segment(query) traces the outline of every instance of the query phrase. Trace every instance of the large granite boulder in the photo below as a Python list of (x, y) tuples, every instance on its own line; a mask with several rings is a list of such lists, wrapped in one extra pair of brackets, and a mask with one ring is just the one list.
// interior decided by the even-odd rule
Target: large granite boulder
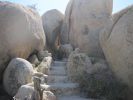
[(21, 85), (25, 85), (25, 84), (33, 82), (32, 81), (32, 76), (34, 72), (32, 65), (27, 61), (23, 59), (19, 58), (14, 58), (9, 64), (4, 73), (3, 78), (3, 84), (6, 91), (10, 96), (14, 96), (17, 92)]
[(54, 9), (52, 10), (51, 10), (43, 14), (42, 19), (43, 23), (43, 27), (46, 34), (47, 46), (47, 48), (51, 50), (52, 52), (54, 48), (55, 49), (56, 49), (59, 41), (57, 40), (59, 40), (59, 36), (62, 24), (64, 17), (64, 15), (62, 13), (55, 9)]
[(8, 2), (0, 2), (0, 79), (2, 76), (2, 74), (8, 63), (7, 62), (13, 58), (17, 57), (24, 58), (26, 59), (31, 53), (35, 51), (39, 51), (43, 49), (45, 44), (45, 36), (42, 25), (41, 18), (38, 13), (37, 13), (29, 8), (16, 4), (15, 4)]
[(103, 53), (101, 47), (100, 48), (99, 38), (99, 34), (100, 30), (104, 28), (106, 25), (106, 23), (111, 23), (112, 21), (110, 17), (112, 13), (112, 10), (113, 0), (70, 0), (69, 4), (68, 5), (66, 10), (64, 22), (62, 27), (61, 38), (61, 43), (63, 44), (67, 44), (70, 42), (71, 45), (77, 48), (80, 48), (80, 50), (90, 55), (90, 56), (94, 56), (103, 57)]
[(119, 78), (124, 82), (129, 85), (132, 89), (133, 91), (133, 6), (131, 6), (113, 15), (114, 24), (110, 28), (105, 28), (101, 33), (100, 37), (101, 45), (108, 61), (110, 64), (112, 69), (115, 73), (118, 78)]

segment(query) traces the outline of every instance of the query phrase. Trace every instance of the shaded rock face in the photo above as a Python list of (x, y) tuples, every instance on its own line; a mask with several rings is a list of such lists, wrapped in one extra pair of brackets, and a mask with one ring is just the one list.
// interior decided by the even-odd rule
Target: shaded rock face
[(84, 52), (87, 53), (91, 56), (96, 56), (100, 57), (104, 55), (103, 54), (102, 50), (100, 46), (99, 39), (99, 34), (100, 30), (104, 28), (105, 25), (106, 27), (106, 23), (111, 23), (111, 21), (110, 17), (112, 13), (112, 0), (71, 0), (68, 5), (66, 11), (65, 15), (66, 14), (62, 28), (61, 37), (61, 42), (62, 44), (66, 44), (70, 42), (74, 47), (79, 48)]
[(2, 77), (2, 74), (5, 68), (6, 68), (7, 60), (8, 62), (11, 58), (18, 57), (25, 58), (26, 60), (31, 53), (35, 51), (39, 51), (44, 48), (45, 42), (45, 36), (42, 25), (41, 19), (39, 15), (34, 11), (30, 9), (20, 5), (7, 2), (0, 2), (0, 40), (0, 77)]
[(52, 10), (51, 10), (47, 12), (44, 14), (43, 13), (42, 19), (43, 23), (43, 27), (46, 34), (47, 46), (47, 48), (51, 50), (52, 52), (53, 50), (52, 49), (58, 48), (57, 47), (57, 45), (59, 41), (58, 41), (61, 28), (64, 17), (64, 15), (62, 13), (55, 9), (54, 9)]
[(4, 73), (3, 80), (3, 84), (6, 91), (9, 95), (14, 96), (18, 90), (20, 86), (31, 82), (32, 80), (32, 76), (34, 72), (32, 65), (27, 61), (23, 59), (19, 58), (16, 58), (12, 60), (9, 64)]
[(125, 9), (113, 15), (114, 23), (110, 28), (108, 31), (107, 29), (103, 30), (102, 34), (100, 35), (100, 39), (101, 45), (108, 61), (110, 64), (112, 69), (115, 73), (118, 78), (119, 78), (131, 87), (133, 91), (133, 16), (133, 6), (130, 7)]

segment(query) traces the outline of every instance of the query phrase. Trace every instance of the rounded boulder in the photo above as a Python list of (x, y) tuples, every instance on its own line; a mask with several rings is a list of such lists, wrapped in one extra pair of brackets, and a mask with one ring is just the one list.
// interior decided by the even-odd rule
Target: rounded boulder
[(31, 83), (32, 81), (32, 76), (34, 72), (32, 65), (27, 61), (21, 58), (14, 58), (9, 64), (4, 73), (3, 80), (3, 84), (6, 91), (9, 95), (14, 96), (17, 92), (19, 88), (23, 85), (28, 84), (26, 83)]

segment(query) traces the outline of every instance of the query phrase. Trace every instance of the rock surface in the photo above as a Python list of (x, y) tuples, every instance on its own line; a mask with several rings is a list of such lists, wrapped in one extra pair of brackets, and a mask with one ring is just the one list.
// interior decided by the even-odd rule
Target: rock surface
[(28, 60), (30, 63), (35, 65), (36, 66), (40, 63), (36, 55), (35, 54), (31, 56), (28, 58)]
[[(28, 85), (24, 85), (20, 87), (16, 95), (14, 96), (15, 100), (34, 100), (32, 99), (32, 95), (33, 95), (35, 91), (34, 87)], [(56, 100), (56, 96), (51, 92), (49, 91), (45, 91), (43, 92), (43, 96), (42, 100)]]
[(37, 71), (43, 73), (44, 74), (48, 74), (49, 70), (51, 66), (52, 61), (52, 57), (45, 57), (42, 61), (37, 67)]
[(54, 49), (58, 46), (56, 46), (58, 43), (59, 36), (62, 24), (64, 17), (64, 15), (62, 13), (55, 9), (51, 10), (45, 13), (45, 15), (44, 13), (42, 17), (43, 23), (43, 27), (46, 34), (46, 39), (47, 37), (46, 41), (47, 39), (47, 47), (52, 50), (53, 49)]
[(48, 91), (44, 91), (43, 94), (43, 100), (57, 100), (56, 97), (52, 92)]
[(40, 51), (37, 53), (37, 58), (38, 56), (39, 61), (41, 61), (46, 57), (51, 57), (53, 55), (47, 51), (42, 51), (44, 50)]
[(23, 59), (19, 58), (14, 58), (9, 64), (4, 73), (3, 80), (3, 84), (6, 91), (9, 95), (14, 96), (17, 92), (20, 86), (31, 82), (32, 80), (32, 76), (34, 71), (32, 65), (27, 61)]
[(101, 35), (100, 38), (101, 43), (102, 47), (107, 59), (110, 64), (112, 69), (115, 73), (118, 78), (119, 78), (124, 82), (129, 85), (132, 89), (133, 90), (133, 56), (133, 16), (133, 6), (131, 6), (113, 15), (114, 23), (110, 29), (110, 30), (105, 29)]
[(0, 38), (0, 56), (0, 77), (2, 77), (2, 74), (7, 65), (7, 62), (12, 58), (16, 57), (25, 58), (26, 60), (31, 53), (35, 51), (39, 51), (43, 49), (45, 44), (45, 36), (42, 25), (41, 19), (39, 15), (34, 11), (26, 7), (8, 2), (0, 2)]
[(20, 87), (17, 93), (14, 98), (17, 100), (30, 100), (32, 95), (34, 91), (34, 87), (26, 85), (24, 85)]
[(66, 14), (63, 26), (62, 27), (61, 38), (61, 42), (62, 44), (66, 44), (70, 42), (74, 47), (79, 48), (84, 52), (90, 55), (91, 56), (95, 56), (102, 57), (103, 55), (102, 49), (101, 49), (99, 41), (99, 34), (100, 30), (104, 28), (106, 25), (106, 23), (111, 23), (111, 21), (110, 17), (112, 13), (112, 10), (113, 0), (71, 0), (68, 5), (66, 11), (65, 15)]

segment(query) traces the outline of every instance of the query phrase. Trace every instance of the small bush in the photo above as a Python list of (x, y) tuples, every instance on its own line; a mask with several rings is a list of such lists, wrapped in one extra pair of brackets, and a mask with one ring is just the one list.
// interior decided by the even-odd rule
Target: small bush
[(58, 49), (55, 50), (54, 49), (52, 54), (54, 54), (52, 56), (54, 60), (62, 60), (63, 56), (63, 52), (62, 52)]
[(83, 73), (85, 74), (81, 76), (80, 74), (79, 79), (79, 83), (82, 94), (83, 93), (88, 97), (95, 98), (99, 98), (104, 97), (108, 100), (129, 100), (128, 97), (128, 92), (129, 90), (127, 86), (116, 79), (113, 75), (113, 74), (108, 68), (102, 69), (98, 68), (100, 69), (97, 69), (91, 73), (87, 74), (89, 73)]

